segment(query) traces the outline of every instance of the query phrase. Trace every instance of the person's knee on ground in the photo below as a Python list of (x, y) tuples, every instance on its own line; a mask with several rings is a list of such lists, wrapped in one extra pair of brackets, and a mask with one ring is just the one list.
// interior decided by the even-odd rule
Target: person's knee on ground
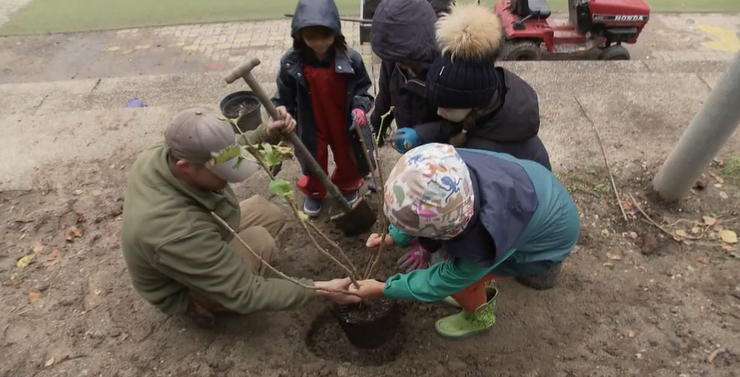
[[(242, 261), (249, 271), (257, 275), (263, 275), (267, 268), (260, 258), (266, 262), (270, 263), (276, 251), (276, 244), (270, 233), (265, 227), (259, 226), (253, 226), (238, 232), (238, 236), (248, 245), (251, 251), (245, 248), (237, 238), (232, 241), (232, 249), (241, 256)], [(207, 293), (191, 289), (190, 294), (190, 302), (186, 316), (190, 317), (197, 324), (201, 326), (209, 326), (213, 324), (215, 320), (215, 316), (221, 314), (234, 314), (237, 313), (224, 307), (216, 301), (211, 299)]]
[(277, 205), (260, 195), (255, 195), (241, 202), (240, 201), (241, 220), (240, 227), (240, 231), (250, 227), (259, 226), (265, 228), (273, 238), (277, 236), (286, 223), (287, 219), (285, 212)]
[(516, 281), (525, 286), (537, 290), (546, 290), (554, 288), (558, 284), (562, 268), (562, 263), (557, 263), (552, 265), (546, 270), (538, 273), (519, 276), (515, 277)]
[[(277, 246), (275, 240), (270, 232), (264, 226), (253, 226), (243, 230), (237, 234), (248, 245), (251, 251), (245, 248), (237, 239), (236, 244), (232, 243), (235, 251), (239, 253), (245, 265), (249, 270), (258, 275), (263, 275), (267, 267), (259, 258), (263, 260), (267, 263), (271, 262), (277, 250)], [(258, 259), (252, 252), (257, 253)]]

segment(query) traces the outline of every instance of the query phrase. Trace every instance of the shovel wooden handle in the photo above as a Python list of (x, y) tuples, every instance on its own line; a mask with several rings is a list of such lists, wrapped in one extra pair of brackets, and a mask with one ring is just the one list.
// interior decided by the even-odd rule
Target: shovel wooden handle
[[(338, 188), (330, 179), (302, 142), (295, 132), (290, 132), (287, 136), (290, 143), (293, 144), (296, 154), (300, 158), (308, 165), (309, 170), (339, 202), (343, 212), (348, 213), (353, 210)], [(230, 85), (240, 77), (245, 81), (258, 98), (266, 110), (269, 116), (274, 119), (280, 119), (281, 117), (275, 106), (261, 86), (250, 72), (261, 63), (258, 58), (253, 58), (234, 69), (225, 77), (225, 81)]]

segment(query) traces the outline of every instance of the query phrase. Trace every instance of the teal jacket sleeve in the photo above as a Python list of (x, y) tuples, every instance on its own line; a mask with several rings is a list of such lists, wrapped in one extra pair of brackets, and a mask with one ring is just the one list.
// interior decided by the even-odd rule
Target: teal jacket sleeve
[(396, 245), (404, 247), (408, 245), (415, 237), (411, 235), (405, 233), (400, 230), (392, 224), (388, 227), (388, 233), (394, 241)]
[(415, 270), (407, 274), (397, 274), (390, 277), (385, 283), (383, 292), (385, 297), (396, 299), (413, 299), (425, 302), (433, 302), (440, 301), (446, 297), (457, 293), (479, 280), (491, 271), (492, 267), (481, 267), (465, 261), (459, 258), (455, 258), (436, 264), (425, 269)]

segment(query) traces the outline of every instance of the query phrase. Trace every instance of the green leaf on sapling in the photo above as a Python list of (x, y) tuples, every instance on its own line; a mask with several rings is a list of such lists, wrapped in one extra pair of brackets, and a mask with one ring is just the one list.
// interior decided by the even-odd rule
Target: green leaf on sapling
[(280, 156), (273, 153), (274, 154), (264, 154), (263, 156), (263, 160), (268, 167), (272, 167), (281, 163), (281, 161)]
[(302, 221), (307, 221), (309, 219), (308, 215), (304, 212), (303, 211), (299, 211), (298, 214), (299, 219)]
[(271, 193), (287, 199), (293, 199), (294, 194), (287, 180), (283, 179), (275, 179), (270, 182), (269, 186), (269, 190)]
[(282, 141), (281, 141), (274, 147), (276, 151), (282, 158), (284, 160), (292, 159), (294, 157), (293, 150), (290, 146)]

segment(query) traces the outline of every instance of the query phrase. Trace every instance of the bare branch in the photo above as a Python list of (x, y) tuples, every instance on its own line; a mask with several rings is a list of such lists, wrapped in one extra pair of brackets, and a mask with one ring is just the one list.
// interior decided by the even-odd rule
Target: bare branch
[(627, 216), (623, 205), (612, 173), (610, 167), (604, 146), (603, 142), (596, 126), (589, 116), (584, 107), (575, 95), (574, 97), (579, 106), (582, 113), (586, 118), (588, 120), (594, 131), (599, 145), (601, 150), (605, 166), (607, 170), (614, 193), (619, 207), (625, 221), (629, 221)]
[(220, 223), (229, 230), (238, 241), (243, 246), (255, 257), (268, 268), (279, 276), (300, 286), (306, 289), (318, 291), (324, 291), (334, 293), (357, 296), (360, 297), (360, 296), (352, 292), (340, 290), (336, 290), (311, 286), (305, 284), (284, 274), (272, 266), (266, 261), (247, 244), (229, 224), (214, 212), (209, 213)]
[(336, 249), (349, 265), (349, 267), (353, 270), (355, 275), (358, 273), (357, 269), (349, 258), (344, 252), (342, 248), (336, 243), (326, 236), (313, 222), (307, 221), (308, 226), (316, 233), (322, 237), (331, 246)]

